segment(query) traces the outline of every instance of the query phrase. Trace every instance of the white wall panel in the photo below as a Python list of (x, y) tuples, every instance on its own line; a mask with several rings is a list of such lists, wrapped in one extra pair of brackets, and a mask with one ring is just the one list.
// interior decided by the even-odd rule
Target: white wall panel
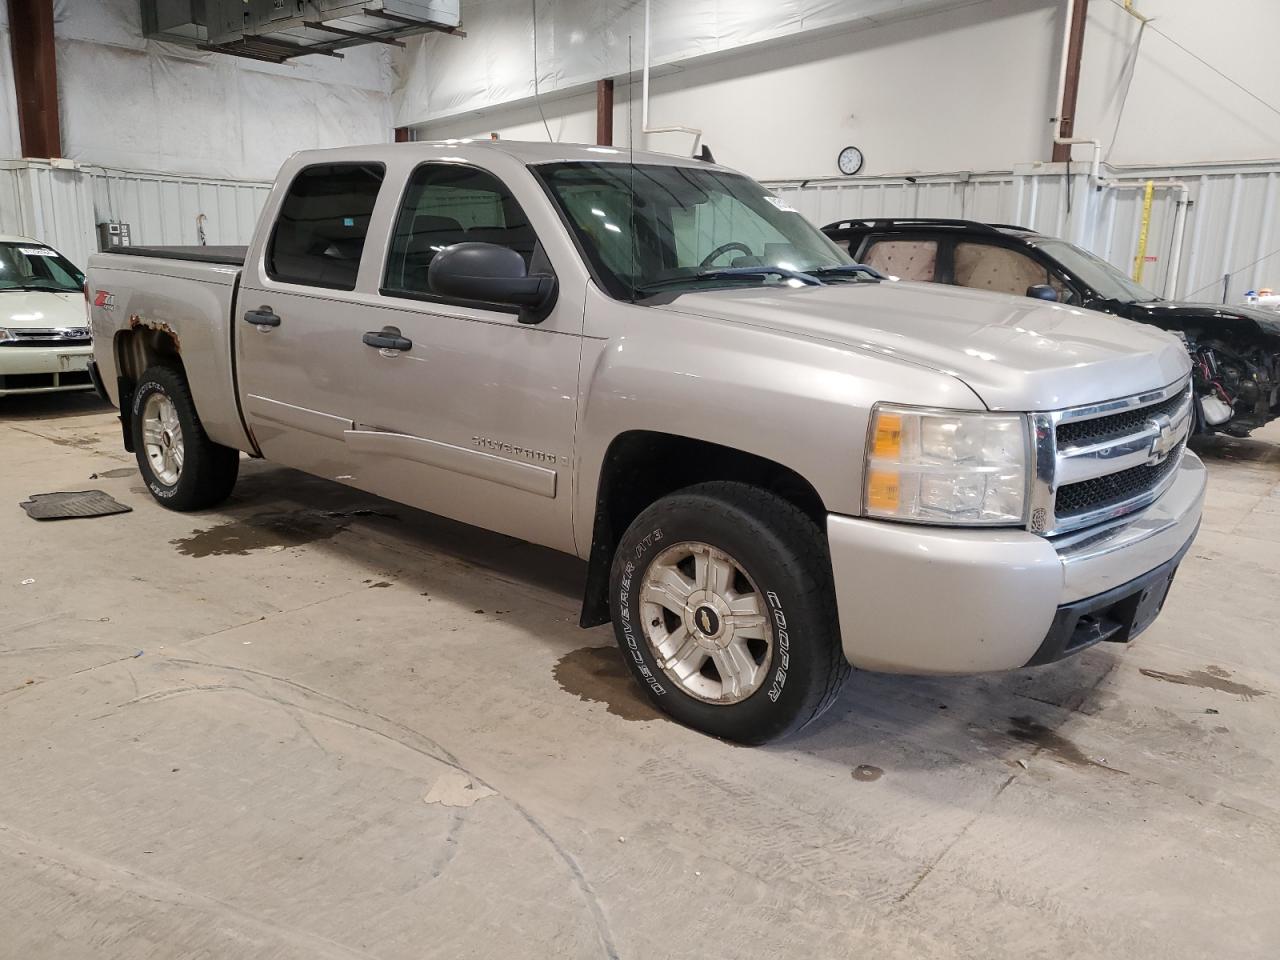
[(16, 109), (16, 97), (11, 56), (11, 45), (7, 17), (7, 4), (0, 4), (0, 158), (17, 157), (20, 151), (20, 143)]

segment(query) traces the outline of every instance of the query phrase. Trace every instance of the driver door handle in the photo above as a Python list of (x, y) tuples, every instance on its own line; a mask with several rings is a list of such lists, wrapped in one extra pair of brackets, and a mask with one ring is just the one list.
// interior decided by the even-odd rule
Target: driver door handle
[(410, 350), (413, 345), (411, 340), (398, 334), (385, 331), (371, 331), (363, 334), (362, 340), (364, 344), (376, 348), (403, 351)]
[(273, 312), (270, 306), (263, 305), (257, 309), (246, 311), (243, 318), (246, 323), (261, 327), (275, 327), (280, 325), (282, 319)]

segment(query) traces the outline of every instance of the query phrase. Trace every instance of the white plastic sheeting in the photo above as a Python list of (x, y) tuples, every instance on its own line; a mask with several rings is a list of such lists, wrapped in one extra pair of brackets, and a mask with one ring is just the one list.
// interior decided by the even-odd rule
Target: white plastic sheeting
[(1221, 302), (1224, 275), (1231, 274), (1227, 300), (1239, 303), (1246, 291), (1263, 287), (1280, 288), (1280, 164), (1273, 162), (1224, 166), (1108, 168), (1106, 175), (1126, 185), (1095, 190), (1077, 166), (1073, 166), (1068, 206), (1068, 179), (1062, 166), (1025, 167), (1015, 173), (949, 174), (912, 177), (842, 178), (771, 182), (767, 185), (818, 226), (844, 219), (886, 217), (940, 217), (1016, 224), (1078, 242), (1128, 273), (1133, 270), (1141, 221), (1142, 191), (1137, 187), (1147, 180), (1180, 180), (1188, 185), (1192, 202), (1183, 233), (1182, 267), (1171, 288), (1167, 286), (1178, 190), (1158, 186), (1154, 199), (1143, 282), (1149, 289), (1177, 297)]
[[(390, 94), (392, 77), (388, 47), (373, 46), (349, 48), (343, 59), (315, 56), (280, 65), (202, 52), (143, 39), (138, 0), (54, 0), (55, 31), (63, 154), (85, 162), (130, 169), (246, 180), (269, 180), (286, 157), (300, 149), (389, 141), (391, 134)], [(14, 114), (9, 37), (0, 15), (0, 157), (19, 157), (20, 150)]]
[[(534, 94), (533, 11), (537, 7), (538, 87), (540, 94), (567, 92), (603, 77), (628, 73), (628, 37), (631, 43), (630, 56), (635, 71), (642, 66), (644, 38), (644, 0), (485, 0), (464, 0), (462, 11), (466, 39), (436, 34), (415, 39), (399, 62), (400, 75), (395, 97), (395, 126), (408, 126), (527, 99)], [(735, 0), (652, 0), (651, 64), (659, 66), (725, 53), (755, 44), (784, 42), (811, 31), (848, 28), (923, 11), (958, 6), (974, 0)]]
[(16, 101), (11, 56), (11, 46), (8, 25), (7, 3), (0, 3), (0, 158), (18, 156), (20, 148), (19, 132), (15, 107)]

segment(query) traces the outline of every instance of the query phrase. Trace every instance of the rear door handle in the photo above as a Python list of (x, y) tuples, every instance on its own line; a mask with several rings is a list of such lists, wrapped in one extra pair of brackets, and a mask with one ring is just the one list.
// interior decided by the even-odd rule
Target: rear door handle
[(385, 350), (407, 351), (411, 349), (413, 345), (411, 340), (402, 336), (398, 332), (382, 331), (371, 331), (364, 334), (362, 338), (364, 344), (373, 347)]
[(279, 326), (281, 322), (281, 318), (273, 312), (269, 306), (264, 305), (255, 310), (248, 310), (244, 315), (243, 320), (250, 324), (261, 327), (272, 327)]

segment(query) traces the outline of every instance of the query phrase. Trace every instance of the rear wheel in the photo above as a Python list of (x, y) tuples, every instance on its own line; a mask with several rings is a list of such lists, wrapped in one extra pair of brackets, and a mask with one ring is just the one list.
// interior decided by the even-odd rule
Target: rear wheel
[(631, 669), (656, 705), (679, 721), (717, 737), (758, 744), (794, 732), (817, 717), (832, 703), (849, 669), (841, 650), (827, 550), (817, 525), (799, 509), (766, 491), (740, 483), (716, 482), (691, 487), (654, 503), (635, 520), (622, 539), (611, 573), (611, 603), (616, 636)]
[(239, 451), (216, 443), (208, 438), (200, 421), (183, 372), (170, 366), (153, 366), (144, 373), (133, 395), (131, 409), (133, 439), (139, 468), (153, 497), (164, 506), (179, 511), (190, 511), (208, 508), (224, 500), (232, 492), (238, 473)]

